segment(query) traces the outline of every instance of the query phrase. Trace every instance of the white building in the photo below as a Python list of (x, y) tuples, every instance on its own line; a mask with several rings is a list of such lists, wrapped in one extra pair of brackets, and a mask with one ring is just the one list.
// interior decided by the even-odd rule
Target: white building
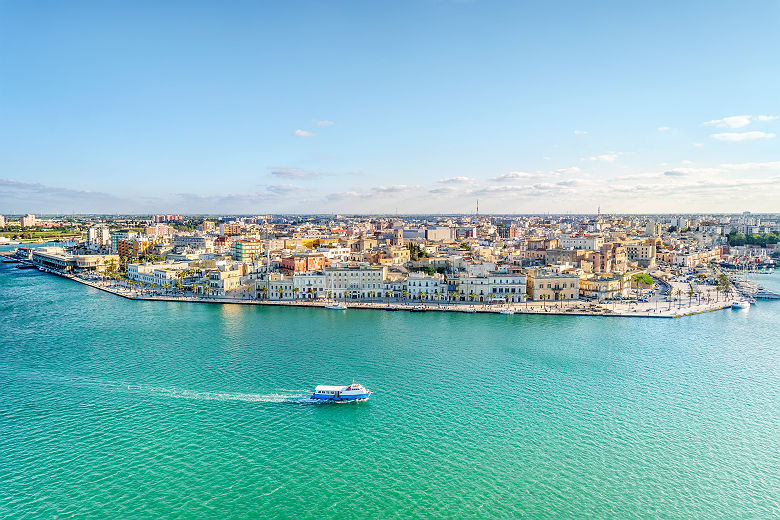
[(420, 299), (422, 298), (431, 300), (443, 298), (447, 295), (447, 285), (442, 274), (429, 275), (422, 273), (410, 273), (407, 280), (407, 291), (410, 299)]
[(564, 236), (559, 239), (560, 245), (562, 249), (593, 250), (598, 250), (603, 244), (603, 238), (599, 237), (577, 236)]
[(354, 266), (338, 266), (325, 268), (323, 272), (325, 277), (325, 292), (336, 298), (359, 298), (370, 298), (369, 291), (379, 296), (383, 291), (387, 270), (386, 266), (371, 266), (365, 263)]
[(110, 248), (111, 244), (111, 236), (107, 225), (103, 224), (98, 224), (87, 228), (87, 245), (92, 249)]
[(20, 223), (21, 227), (34, 227), (36, 224), (36, 220), (35, 215), (31, 214), (25, 214), (22, 218), (21, 216)]

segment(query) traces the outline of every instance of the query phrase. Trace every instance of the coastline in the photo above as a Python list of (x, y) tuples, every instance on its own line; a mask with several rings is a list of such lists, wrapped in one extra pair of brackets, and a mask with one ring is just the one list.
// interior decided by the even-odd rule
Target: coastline
[[(450, 302), (435, 304), (430, 303), (349, 301), (345, 303), (349, 310), (371, 310), (417, 312), (436, 312), (502, 314), (501, 310), (512, 309), (512, 314), (537, 315), (648, 318), (662, 318), (671, 319), (732, 308), (730, 301), (693, 305), (687, 308), (683, 305), (676, 309), (673, 304), (666, 309), (657, 309), (652, 306), (639, 307), (636, 303), (634, 309), (617, 310), (617, 305), (630, 308), (631, 304), (622, 303), (608, 304), (599, 304), (577, 300), (572, 302), (560, 302), (553, 304), (539, 302), (504, 304), (492, 306), (479, 304)], [(304, 307), (325, 309), (326, 301), (286, 300), (259, 300), (222, 297), (204, 297), (142, 294), (138, 291), (106, 285), (82, 279), (76, 276), (51, 271), (47, 272), (129, 300), (192, 303)], [(616, 308), (610, 310), (611, 305)]]

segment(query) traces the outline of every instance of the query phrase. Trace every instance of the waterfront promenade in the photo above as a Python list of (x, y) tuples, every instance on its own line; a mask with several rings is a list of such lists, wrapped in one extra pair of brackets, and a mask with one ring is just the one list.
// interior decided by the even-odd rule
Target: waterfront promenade
[[(701, 293), (699, 299), (682, 297), (673, 301), (652, 301), (648, 302), (626, 301), (595, 302), (578, 300), (574, 301), (538, 302), (490, 304), (466, 302), (398, 301), (377, 301), (349, 300), (343, 303), (350, 309), (422, 312), (447, 312), (500, 314), (509, 310), (514, 314), (598, 316), (656, 318), (674, 318), (730, 308), (737, 295), (732, 294), (716, 296), (712, 287), (700, 286), (696, 289)], [(47, 271), (48, 272), (127, 299), (136, 300), (196, 303), (284, 306), (324, 308), (330, 302), (318, 300), (262, 300), (253, 298), (247, 293), (237, 296), (187, 296), (144, 289), (127, 288), (114, 281), (88, 280), (72, 274)], [(672, 282), (673, 289), (679, 284), (681, 291), (688, 285)]]

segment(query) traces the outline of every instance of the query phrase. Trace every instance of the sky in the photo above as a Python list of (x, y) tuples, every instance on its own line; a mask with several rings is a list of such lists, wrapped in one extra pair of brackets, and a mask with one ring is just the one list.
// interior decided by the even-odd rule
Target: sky
[(474, 213), (515, 213), (652, 213), (780, 212), (780, 1), (606, 2), (441, 0), (232, 2), (80, 2), (0, 0), (0, 213), (206, 213), (227, 214), (316, 213)]

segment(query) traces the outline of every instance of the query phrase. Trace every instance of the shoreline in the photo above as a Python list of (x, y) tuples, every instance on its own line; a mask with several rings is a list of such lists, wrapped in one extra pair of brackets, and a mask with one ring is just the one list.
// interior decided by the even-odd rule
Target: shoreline
[[(669, 308), (656, 311), (655, 307), (639, 308), (624, 311), (609, 309), (607, 305), (627, 305), (626, 303), (602, 305), (578, 300), (556, 304), (525, 303), (502, 304), (491, 307), (483, 304), (469, 303), (448, 303), (434, 304), (429, 303), (379, 302), (355, 301), (344, 303), (349, 310), (378, 310), (392, 312), (435, 312), (501, 314), (501, 310), (512, 309), (512, 314), (531, 315), (581, 316), (604, 317), (649, 318), (663, 318), (670, 319), (727, 309), (731, 309), (731, 301), (694, 305), (685, 310), (683, 306), (677, 309), (673, 305)], [(111, 294), (131, 300), (188, 303), (229, 304), (271, 306), (286, 306), (324, 309), (328, 302), (323, 301), (285, 300), (278, 301), (243, 299), (220, 297), (204, 297), (161, 295), (143, 295), (137, 291), (112, 287), (82, 279), (76, 276), (47, 270), (46, 274), (53, 274)]]

